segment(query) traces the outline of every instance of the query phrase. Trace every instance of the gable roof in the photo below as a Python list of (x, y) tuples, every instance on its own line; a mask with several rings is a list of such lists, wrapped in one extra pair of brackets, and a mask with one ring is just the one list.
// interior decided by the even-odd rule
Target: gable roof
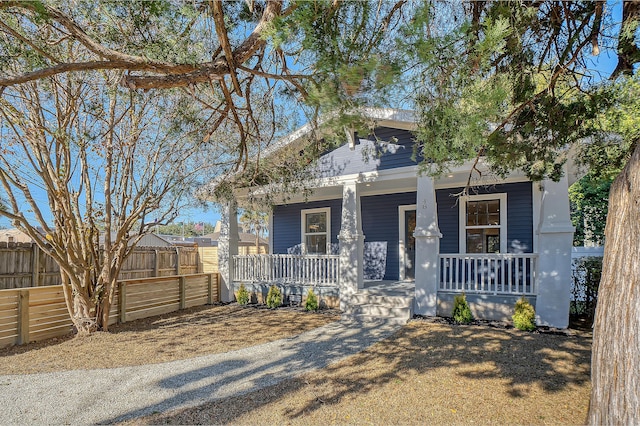
[[(269, 146), (261, 155), (264, 162), (278, 155), (288, 155), (287, 150), (298, 152), (306, 147), (309, 142), (309, 137), (315, 130), (319, 129), (315, 139), (322, 139), (322, 126), (336, 116), (336, 114), (330, 114), (320, 119), (317, 125), (308, 123)], [(363, 108), (355, 111), (354, 115), (359, 115), (371, 122), (372, 128), (379, 127), (385, 127), (408, 130), (414, 130), (416, 126), (416, 116), (415, 111), (389, 108)], [(223, 183), (236, 182), (243, 174), (242, 170), (219, 176), (201, 188), (197, 194), (202, 198), (209, 198), (213, 196), (216, 188)], [(349, 139), (354, 137), (346, 128), (343, 146), (349, 143)]]

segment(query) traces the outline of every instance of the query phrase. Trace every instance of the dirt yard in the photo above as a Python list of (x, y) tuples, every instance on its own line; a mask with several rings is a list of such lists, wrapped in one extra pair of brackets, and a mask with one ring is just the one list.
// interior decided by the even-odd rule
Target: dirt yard
[(296, 335), (339, 319), (339, 313), (329, 310), (312, 313), (299, 309), (283, 308), (272, 310), (261, 307), (242, 307), (236, 304), (191, 308), (186, 310), (112, 326), (109, 333), (99, 332), (87, 337), (75, 338), (70, 336), (0, 349), (0, 375), (11, 374), (27, 374), (77, 369), (96, 369), (157, 363), (234, 350)]
[(587, 415), (590, 387), (590, 335), (581, 333), (574, 336), (529, 333), (485, 326), (458, 326), (420, 321), (413, 321), (392, 337), (373, 346), (368, 350), (323, 370), (236, 398), (218, 401), (189, 409), (159, 414), (135, 420), (132, 424), (287, 424), (314, 425), (337, 424), (510, 424), (572, 425), (584, 423)]
[[(486, 326), (460, 326), (415, 319), (393, 336), (356, 355), (318, 371), (231, 399), (222, 400), (189, 409), (160, 413), (128, 422), (132, 424), (466, 424), (581, 424), (585, 422), (588, 407), (591, 335), (578, 331), (570, 335), (539, 334)], [(198, 308), (116, 326), (111, 331), (80, 339), (65, 338), (0, 350), (0, 374), (24, 374), (75, 369), (103, 368), (161, 362), (232, 350), (294, 335), (338, 319), (335, 311), (316, 314), (286, 309), (270, 310), (227, 305)]]

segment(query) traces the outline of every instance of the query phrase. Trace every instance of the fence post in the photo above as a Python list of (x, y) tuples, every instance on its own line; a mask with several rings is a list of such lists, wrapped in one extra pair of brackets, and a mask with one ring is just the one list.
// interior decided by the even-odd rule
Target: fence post
[(184, 276), (180, 276), (179, 279), (179, 309), (185, 309), (186, 307), (186, 280)]
[(211, 305), (213, 302), (213, 274), (209, 273), (211, 274), (207, 274), (207, 279), (208, 295), (208, 299), (207, 304)]
[(39, 280), (40, 252), (39, 248), (36, 243), (32, 243), (32, 275), (31, 286), (36, 288), (40, 284)]
[(216, 285), (216, 302), (220, 302), (221, 300), (221, 287), (222, 281), (220, 277), (220, 273), (215, 273)]
[(119, 323), (126, 323), (126, 284), (123, 280), (118, 282), (119, 296)]
[(159, 264), (160, 266), (159, 252), (156, 248), (154, 251), (154, 277), (158, 277), (159, 275)]
[(196, 251), (196, 273), (202, 273), (204, 272), (203, 267), (203, 265), (201, 257), (201, 248), (197, 248)]
[(180, 247), (176, 246), (175, 248), (176, 256), (176, 275), (181, 275), (180, 254)]
[(24, 344), (29, 342), (29, 289), (24, 289), (19, 291), (18, 296), (18, 340), (17, 344)]

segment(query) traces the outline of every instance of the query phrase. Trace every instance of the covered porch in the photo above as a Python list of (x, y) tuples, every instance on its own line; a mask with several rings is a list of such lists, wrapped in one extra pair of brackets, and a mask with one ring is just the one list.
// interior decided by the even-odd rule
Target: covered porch
[[(260, 255), (233, 255), (233, 287), (235, 291), (242, 284), (256, 295), (258, 301), (264, 298), (270, 285), (274, 284), (280, 287), (288, 301), (293, 304), (301, 304), (311, 288), (325, 307), (339, 308), (352, 314), (363, 311), (374, 317), (372, 312), (405, 315), (407, 320), (415, 312), (416, 280), (363, 280), (362, 287), (355, 292), (346, 296), (341, 294), (340, 276), (351, 273), (351, 270), (340, 272), (338, 255), (299, 255), (264, 254)], [(476, 317), (497, 320), (509, 320), (514, 302), (521, 296), (526, 296), (535, 307), (536, 302), (538, 279), (538, 254), (475, 254), (451, 254), (439, 255), (437, 271), (438, 280), (436, 303), (436, 314), (442, 316), (450, 316), (454, 294), (466, 293)], [(345, 299), (346, 303), (340, 306), (340, 301)]]
[[(227, 300), (233, 300), (235, 288), (241, 283), (255, 287), (273, 284), (292, 289), (291, 294), (303, 297), (309, 288), (331, 295), (343, 312), (353, 311), (358, 304), (378, 304), (368, 302), (376, 293), (395, 292), (401, 297), (410, 297), (410, 314), (435, 315), (450, 315), (448, 304), (455, 294), (464, 292), (476, 304), (490, 306), (493, 302), (507, 304), (511, 310), (517, 298), (525, 294), (536, 306), (539, 324), (566, 327), (568, 320), (568, 282), (571, 267), (566, 257), (570, 255), (572, 229), (569, 218), (566, 177), (559, 182), (546, 181), (533, 187), (533, 194), (529, 196), (532, 218), (528, 222), (533, 229), (532, 245), (527, 253), (518, 252), (518, 247), (506, 246), (507, 238), (500, 239), (500, 253), (441, 253), (441, 238), (436, 192), (441, 188), (456, 187), (459, 183), (455, 177), (452, 182), (416, 175), (416, 170), (397, 170), (376, 176), (361, 175), (329, 180), (318, 190), (306, 212), (339, 211), (330, 230), (332, 213), (326, 213), (327, 228), (323, 236), (312, 235), (314, 241), (326, 246), (324, 253), (310, 253), (303, 248), (302, 254), (237, 255), (234, 238), (237, 234), (236, 205), (233, 201), (224, 206), (219, 251), (219, 268)], [(400, 269), (398, 280), (366, 281), (364, 261), (363, 203), (368, 212), (380, 207), (373, 202), (374, 197), (394, 193), (394, 188), (402, 193), (413, 190), (414, 198), (395, 207), (401, 223), (399, 232), (397, 223), (377, 223), (379, 227), (396, 227), (397, 240), (386, 240), (389, 246), (399, 257), (394, 267)], [(410, 230), (402, 220), (407, 209), (413, 212), (414, 227)], [(476, 309), (483, 318), (494, 310)], [(407, 262), (411, 264), (413, 280), (409, 279)], [(301, 239), (304, 246), (306, 234), (303, 227)], [(301, 210), (296, 210), (299, 229)], [(278, 238), (271, 228), (271, 240)], [(413, 259), (405, 256), (412, 250)], [(514, 178), (513, 182), (521, 182), (522, 178)], [(319, 208), (331, 203), (331, 207)]]

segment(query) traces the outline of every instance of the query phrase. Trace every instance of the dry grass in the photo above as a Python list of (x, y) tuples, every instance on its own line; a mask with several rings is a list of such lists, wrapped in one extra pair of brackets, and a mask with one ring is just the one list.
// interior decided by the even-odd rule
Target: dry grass
[(301, 310), (283, 309), (273, 310), (250, 307), (243, 307), (233, 304), (200, 307), (112, 326), (109, 333), (96, 333), (90, 336), (75, 338), (71, 335), (60, 338), (0, 349), (0, 374), (27, 374), (78, 369), (96, 369), (157, 363), (234, 350), (292, 336), (336, 320), (340, 317), (334, 312), (309, 313)]
[[(367, 350), (324, 369), (234, 398), (220, 400), (192, 408), (160, 413), (128, 422), (135, 424), (363, 424), (583, 424), (586, 418), (590, 389), (589, 377), (591, 337), (587, 332), (569, 336), (530, 333), (484, 326), (458, 326), (414, 320), (393, 336), (372, 346)], [(0, 374), (22, 374), (83, 368), (100, 368), (161, 362), (232, 350), (294, 335), (337, 319), (336, 313), (314, 314), (284, 309), (270, 310), (228, 305), (198, 308), (116, 326), (111, 332), (80, 339), (67, 338), (0, 350)]]
[(375, 345), (363, 352), (320, 371), (236, 398), (217, 401), (193, 408), (159, 414), (135, 420), (134, 424), (162, 423), (179, 424), (435, 424), (583, 424), (586, 419), (590, 389), (589, 377), (591, 340), (588, 334), (569, 336), (538, 334), (479, 326), (456, 326), (414, 321), (390, 338)]

